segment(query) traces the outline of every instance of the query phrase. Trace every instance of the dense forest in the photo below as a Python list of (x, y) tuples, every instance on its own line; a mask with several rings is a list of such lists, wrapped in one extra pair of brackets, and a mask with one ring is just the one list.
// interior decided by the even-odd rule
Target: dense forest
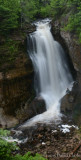
[(50, 17), (55, 20), (59, 19), (59, 20), (61, 24), (61, 18), (63, 18), (67, 16), (67, 19), (66, 24), (62, 24), (63, 28), (63, 29), (68, 30), (72, 32), (77, 34), (80, 42), (81, 42), (81, 6), (81, 1), (79, 0), (43, 0), (23, 0), (9, 0), (11, 1), (5, 0), (0, 0), (0, 34), (5, 36), (9, 34), (13, 31), (18, 28), (23, 28), (26, 23), (31, 22), (35, 20), (43, 18)]

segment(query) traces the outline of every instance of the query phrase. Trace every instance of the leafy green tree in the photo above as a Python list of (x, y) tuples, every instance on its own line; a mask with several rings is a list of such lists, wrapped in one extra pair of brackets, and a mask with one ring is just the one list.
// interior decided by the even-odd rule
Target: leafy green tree
[(32, 20), (35, 20), (35, 18), (38, 12), (39, 8), (39, 0), (35, 1), (37, 0), (21, 0), (21, 5), (22, 11), (21, 15), (22, 13), (22, 18), (26, 21), (24, 22), (28, 22)]
[(15, 1), (11, 0), (7, 1), (9, 0), (0, 0), (0, 33), (3, 34), (9, 33), (10, 31), (18, 27), (19, 25), (19, 18), (21, 9), (20, 8), (20, 1), (18, 0), (13, 0)]
[(69, 16), (67, 25), (65, 27), (66, 30), (71, 31), (77, 34), (79, 38), (80, 43), (81, 41), (81, 1), (80, 0), (76, 1), (78, 0), (75, 0), (71, 1), (73, 0), (68, 0), (67, 5), (67, 6), (71, 11)]
[(47, 16), (49, 16), (50, 9), (49, 11), (50, 7), (49, 9), (50, 4), (50, 0), (22, 0), (21, 2), (22, 14), (23, 20), (24, 18), (26, 23), (27, 22), (33, 21), (40, 18), (45, 18)]
[(64, 16), (64, 17), (68, 15), (68, 18), (67, 23), (65, 27), (65, 29), (76, 33), (78, 35), (80, 42), (81, 40), (81, 4), (81, 0), (45, 0), (9, 0), (0, 0), (0, 34), (5, 34), (7, 35), (13, 31), (17, 28), (21, 26), (22, 29), (22, 26), (25, 26), (25, 23), (34, 21), (34, 20), (42, 18), (51, 17), (55, 20), (60, 19)]

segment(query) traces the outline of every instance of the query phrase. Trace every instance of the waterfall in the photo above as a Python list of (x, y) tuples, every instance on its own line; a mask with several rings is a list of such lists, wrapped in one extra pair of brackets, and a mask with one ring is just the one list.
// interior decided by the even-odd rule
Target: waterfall
[(30, 120), (29, 119), (29, 123), (41, 122), (45, 122), (56, 121), (61, 118), (60, 107), (62, 97), (66, 94), (67, 87), (70, 91), (71, 87), (72, 89), (73, 79), (69, 69), (64, 51), (61, 46), (57, 41), (55, 41), (51, 33), (50, 28), (51, 30), (50, 20), (44, 20), (46, 21), (42, 21), (35, 23), (36, 27), (36, 31), (29, 35), (28, 40), (28, 51), (34, 67), (35, 75), (35, 87), (37, 96), (41, 96), (45, 101), (47, 111), (42, 114), (36, 116)]

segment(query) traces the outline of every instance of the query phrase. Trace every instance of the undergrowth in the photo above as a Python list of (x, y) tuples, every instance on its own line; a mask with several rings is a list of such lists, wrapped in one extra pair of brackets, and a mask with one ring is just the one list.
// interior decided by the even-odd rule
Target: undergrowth
[(11, 143), (6, 141), (5, 139), (4, 141), (4, 137), (6, 137), (10, 135), (10, 131), (6, 130), (0, 129), (0, 160), (48, 160), (46, 159), (39, 154), (37, 153), (34, 155), (31, 154), (31, 152), (28, 152), (25, 154), (24, 155), (18, 154), (13, 155), (14, 150), (15, 152), (19, 150), (19, 147), (18, 147), (16, 142)]

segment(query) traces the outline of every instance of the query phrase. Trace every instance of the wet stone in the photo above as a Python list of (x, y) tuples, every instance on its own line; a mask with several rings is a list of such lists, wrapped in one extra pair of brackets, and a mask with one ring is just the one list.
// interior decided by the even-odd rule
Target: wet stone
[(63, 152), (66, 152), (67, 150), (65, 146), (63, 149)]
[(39, 139), (43, 137), (43, 135), (39, 134), (38, 137)]
[(68, 103), (73, 103), (74, 101), (74, 97), (72, 96), (70, 96), (68, 100), (70, 102)]
[(41, 146), (40, 142), (39, 144), (36, 145), (36, 148), (40, 148)]
[(47, 146), (50, 146), (51, 144), (50, 140), (49, 142), (48, 140), (46, 143)]

